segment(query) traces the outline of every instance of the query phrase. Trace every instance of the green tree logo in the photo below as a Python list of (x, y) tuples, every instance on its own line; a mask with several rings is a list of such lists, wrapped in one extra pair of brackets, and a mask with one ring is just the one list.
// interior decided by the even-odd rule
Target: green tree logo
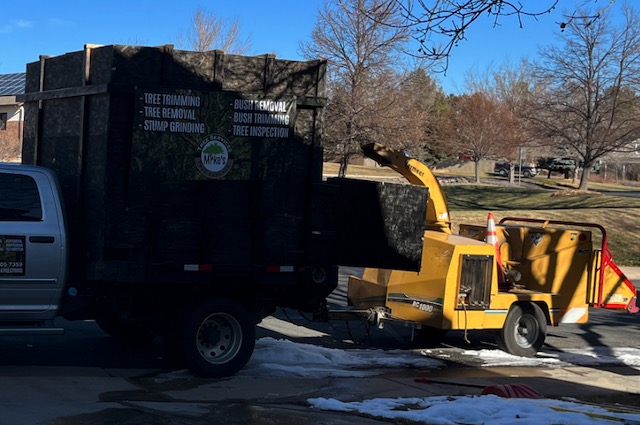
[(222, 146), (218, 143), (211, 143), (203, 149), (203, 153), (211, 155), (218, 155), (226, 153)]

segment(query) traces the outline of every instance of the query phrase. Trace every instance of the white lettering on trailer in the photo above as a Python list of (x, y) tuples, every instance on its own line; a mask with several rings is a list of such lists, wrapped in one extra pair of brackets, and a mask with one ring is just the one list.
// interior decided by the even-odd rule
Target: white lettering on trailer
[(155, 120), (145, 120), (144, 123), (144, 130), (147, 131), (158, 131), (162, 132), (166, 131), (169, 125), (169, 122), (165, 121)]
[(254, 127), (250, 127), (250, 136), (257, 137), (280, 138), (289, 138), (289, 128), (270, 127), (260, 126), (256, 126)]
[(194, 109), (174, 108), (162, 108), (162, 118), (173, 119), (181, 119), (196, 120), (195, 111)]
[(193, 95), (167, 94), (162, 94), (162, 101), (163, 105), (174, 106), (199, 107), (201, 103), (200, 97)]
[(434, 307), (430, 304), (424, 303), (416, 301), (413, 301), (412, 304), (413, 307), (417, 308), (422, 311), (431, 313), (432, 311), (433, 313)]

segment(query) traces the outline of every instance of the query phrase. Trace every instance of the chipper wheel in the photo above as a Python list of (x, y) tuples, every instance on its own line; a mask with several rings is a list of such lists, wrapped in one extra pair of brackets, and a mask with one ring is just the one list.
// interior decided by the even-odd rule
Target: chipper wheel
[(230, 376), (243, 368), (251, 356), (255, 346), (255, 325), (249, 312), (239, 303), (230, 299), (213, 299), (205, 301), (186, 313), (182, 326), (182, 332), (179, 337), (183, 359), (191, 370), (201, 376), (210, 378)]
[(534, 303), (513, 304), (508, 314), (503, 328), (496, 336), (496, 341), (499, 348), (508, 353), (519, 356), (530, 357), (536, 355), (544, 343), (546, 336), (546, 318), (541, 308)]

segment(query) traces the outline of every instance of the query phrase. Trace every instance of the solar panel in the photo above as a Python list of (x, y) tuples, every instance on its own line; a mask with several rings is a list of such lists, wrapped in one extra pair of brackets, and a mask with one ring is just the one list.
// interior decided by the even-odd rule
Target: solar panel
[(13, 73), (11, 74), (0, 74), (0, 96), (13, 96), (25, 93), (25, 85), (26, 73)]

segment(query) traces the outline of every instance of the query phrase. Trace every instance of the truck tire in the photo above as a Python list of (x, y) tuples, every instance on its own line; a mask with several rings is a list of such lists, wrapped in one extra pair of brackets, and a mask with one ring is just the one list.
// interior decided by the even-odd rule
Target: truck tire
[(524, 170), (523, 173), (523, 177), (527, 178), (531, 178), (532, 176), (532, 174), (530, 170)]
[(236, 301), (228, 299), (216, 299), (204, 301), (186, 314), (183, 324), (183, 331), (180, 337), (182, 357), (187, 367), (195, 373), (203, 377), (214, 378), (224, 377), (233, 375), (245, 366), (252, 354), (255, 346), (255, 325), (249, 312)]
[(105, 317), (96, 319), (96, 323), (101, 330), (115, 339), (123, 343), (140, 345), (149, 343), (156, 338), (156, 334), (152, 332), (149, 328), (135, 322), (125, 322), (112, 317)]
[(499, 170), (498, 174), (503, 177), (507, 177), (509, 175), (509, 171), (503, 168)]
[(534, 303), (514, 304), (507, 315), (503, 328), (496, 336), (496, 341), (499, 348), (507, 353), (518, 356), (529, 357), (535, 356), (543, 345), (546, 337), (546, 318), (540, 307)]

